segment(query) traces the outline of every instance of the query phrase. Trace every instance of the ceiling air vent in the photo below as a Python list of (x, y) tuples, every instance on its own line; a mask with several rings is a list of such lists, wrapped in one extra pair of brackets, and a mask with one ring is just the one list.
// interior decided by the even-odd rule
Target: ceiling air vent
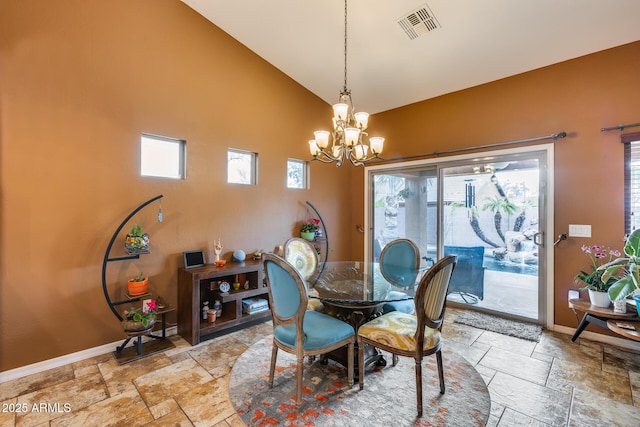
[(427, 4), (424, 5), (402, 17), (397, 22), (410, 39), (414, 39), (438, 28), (441, 28), (437, 20)]

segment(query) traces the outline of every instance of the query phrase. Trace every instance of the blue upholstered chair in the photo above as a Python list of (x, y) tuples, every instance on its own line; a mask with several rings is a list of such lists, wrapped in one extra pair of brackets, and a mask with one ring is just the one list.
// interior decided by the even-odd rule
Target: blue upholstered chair
[(483, 266), (485, 248), (481, 246), (466, 247), (462, 246), (444, 246), (444, 255), (457, 255), (457, 265), (455, 273), (453, 274), (449, 288), (449, 294), (458, 294), (466, 304), (474, 304), (483, 299), (484, 295), (484, 277), (486, 267)]
[(347, 373), (349, 386), (353, 385), (355, 331), (352, 326), (331, 316), (312, 310), (307, 310), (307, 304), (308, 300), (304, 281), (296, 269), (284, 259), (274, 254), (264, 254), (264, 267), (268, 289), (269, 301), (272, 314), (273, 326), (273, 345), (268, 384), (270, 389), (273, 384), (278, 348), (295, 355), (297, 360), (296, 387), (296, 406), (299, 407), (302, 399), (302, 386), (304, 357), (320, 355), (344, 346), (348, 346), (348, 362)]
[[(447, 291), (452, 273), (456, 265), (456, 256), (448, 256), (443, 258), (431, 267), (421, 279), (414, 299), (415, 303), (416, 314), (412, 315), (396, 311), (387, 313), (360, 326), (358, 330), (358, 348), (362, 349), (366, 343), (394, 355), (394, 367), (398, 356), (414, 357), (415, 363), (418, 417), (422, 416), (422, 357), (436, 353), (441, 395), (445, 393), (444, 375), (441, 350), (441, 330), (444, 316)], [(359, 388), (363, 390), (364, 372), (364, 352), (359, 351)]]
[[(418, 271), (420, 262), (419, 248), (410, 239), (396, 239), (385, 245), (380, 254), (380, 271), (383, 277), (390, 283), (400, 287), (413, 288), (415, 284), (416, 275), (406, 275), (407, 270)], [(393, 311), (400, 311), (406, 313), (414, 313), (415, 308), (413, 300), (409, 299), (408, 295), (397, 291), (391, 291), (399, 299), (405, 297), (408, 299), (389, 302), (383, 306), (383, 313), (387, 313)], [(396, 270), (402, 272), (401, 274), (395, 274)]]

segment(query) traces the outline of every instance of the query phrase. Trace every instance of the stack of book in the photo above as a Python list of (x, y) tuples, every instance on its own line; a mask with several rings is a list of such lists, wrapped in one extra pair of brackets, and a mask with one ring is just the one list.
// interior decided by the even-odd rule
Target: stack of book
[(268, 310), (269, 308), (267, 299), (257, 298), (252, 298), (250, 299), (244, 299), (242, 302), (242, 307), (243, 313), (249, 314), (249, 315)]

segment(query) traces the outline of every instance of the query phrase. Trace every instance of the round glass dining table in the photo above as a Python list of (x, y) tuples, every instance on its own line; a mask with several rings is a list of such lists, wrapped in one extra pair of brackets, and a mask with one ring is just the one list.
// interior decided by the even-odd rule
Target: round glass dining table
[(308, 280), (309, 296), (313, 298), (319, 298), (325, 303), (351, 308), (364, 307), (378, 307), (387, 302), (411, 299), (416, 285), (420, 270), (394, 266), (389, 266), (382, 269), (379, 263), (367, 263), (356, 261), (322, 262)]
[[(316, 271), (307, 281), (309, 299), (319, 299), (322, 303), (324, 312), (352, 325), (357, 332), (360, 325), (382, 314), (385, 303), (393, 301), (411, 300), (421, 271), (416, 269), (391, 266), (382, 269), (379, 263), (367, 263), (356, 261), (322, 262)], [(375, 362), (380, 366), (386, 365), (386, 361), (377, 349), (368, 346), (365, 350), (365, 365)], [(326, 356), (346, 366), (346, 350), (342, 349), (330, 353)]]

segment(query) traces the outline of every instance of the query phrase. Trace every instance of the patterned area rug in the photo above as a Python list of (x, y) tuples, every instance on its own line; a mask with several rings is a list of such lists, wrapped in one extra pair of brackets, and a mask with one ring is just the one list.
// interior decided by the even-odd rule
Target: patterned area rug
[(463, 311), (454, 322), (502, 334), (516, 337), (532, 341), (538, 342), (542, 333), (542, 327), (539, 325), (511, 320), (482, 313), (473, 311)]
[(365, 373), (364, 390), (360, 391), (356, 382), (351, 389), (347, 386), (346, 369), (330, 360), (326, 366), (317, 361), (309, 365), (305, 358), (303, 401), (299, 410), (295, 410), (295, 357), (279, 350), (273, 388), (267, 387), (270, 358), (273, 338), (269, 336), (250, 347), (236, 362), (232, 370), (229, 387), (230, 400), (242, 420), (249, 426), (346, 426), (350, 427), (367, 426), (485, 426), (488, 419), (491, 404), (487, 388), (481, 376), (464, 358), (452, 352), (443, 351), (446, 393), (440, 396), (435, 355), (423, 359), (423, 418), (417, 418), (414, 363), (412, 359), (402, 357), (396, 367), (391, 367), (391, 356), (387, 355), (388, 366), (381, 368), (377, 367)]

